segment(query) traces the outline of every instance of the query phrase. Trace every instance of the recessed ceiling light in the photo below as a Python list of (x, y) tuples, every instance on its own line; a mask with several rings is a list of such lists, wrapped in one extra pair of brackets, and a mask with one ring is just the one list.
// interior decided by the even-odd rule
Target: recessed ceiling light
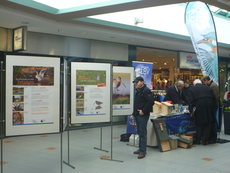
[(142, 61), (145, 61), (143, 58)]
[(164, 63), (164, 65), (167, 65), (167, 63)]

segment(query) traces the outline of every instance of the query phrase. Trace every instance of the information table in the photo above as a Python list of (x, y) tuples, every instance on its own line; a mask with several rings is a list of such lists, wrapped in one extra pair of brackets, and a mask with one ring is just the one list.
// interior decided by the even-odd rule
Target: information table
[(177, 114), (173, 115), (163, 116), (159, 114), (151, 114), (147, 125), (147, 145), (150, 146), (157, 146), (157, 141), (156, 136), (151, 119), (160, 118), (165, 118), (166, 120), (167, 131), (169, 135), (174, 135), (185, 134), (186, 132), (195, 131), (196, 131), (196, 126), (190, 122), (190, 115), (189, 113), (185, 113), (183, 114)]

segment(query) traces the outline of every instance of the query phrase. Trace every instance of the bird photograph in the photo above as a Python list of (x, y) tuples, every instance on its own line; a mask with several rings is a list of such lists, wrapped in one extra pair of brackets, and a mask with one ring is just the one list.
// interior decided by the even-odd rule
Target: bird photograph
[(16, 85), (27, 85), (31, 86), (38, 85), (43, 85), (50, 86), (54, 85), (54, 67), (50, 67), (30, 66), (13, 66), (13, 84)]

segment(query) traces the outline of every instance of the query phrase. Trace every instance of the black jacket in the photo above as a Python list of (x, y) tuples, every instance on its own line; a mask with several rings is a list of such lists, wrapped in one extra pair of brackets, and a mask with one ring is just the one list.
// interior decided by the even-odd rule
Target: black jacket
[(214, 109), (215, 97), (214, 93), (210, 87), (205, 85), (199, 84), (196, 85), (196, 86), (190, 89), (189, 102), (189, 109), (191, 114), (193, 112), (193, 108), (196, 107), (196, 109), (194, 113), (194, 115), (196, 118), (196, 122), (197, 124), (201, 124), (209, 122), (216, 122), (215, 114)]
[(168, 90), (164, 99), (164, 101), (172, 101), (174, 105), (175, 104), (181, 104), (181, 100), (185, 101), (185, 103), (188, 103), (188, 100), (183, 91), (184, 90), (178, 90), (175, 85), (171, 86), (170, 86)]
[(154, 104), (154, 99), (152, 95), (151, 91), (145, 84), (144, 86), (138, 89), (136, 89), (136, 91), (134, 103), (134, 111), (132, 115), (134, 116), (138, 116), (139, 114), (138, 110), (142, 110), (144, 114), (144, 115), (149, 116), (152, 111), (152, 107)]

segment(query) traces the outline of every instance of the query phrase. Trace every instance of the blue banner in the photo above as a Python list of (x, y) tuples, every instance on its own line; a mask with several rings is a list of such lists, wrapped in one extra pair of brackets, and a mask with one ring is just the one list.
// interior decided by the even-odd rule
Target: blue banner
[(216, 32), (212, 14), (208, 7), (205, 3), (198, 1), (194, 2), (189, 2), (187, 5), (185, 12), (185, 22), (195, 51), (199, 62), (202, 73), (205, 76), (209, 76), (218, 86), (219, 84), (218, 57), (218, 50)]
[(152, 71), (152, 69), (153, 63), (149, 63), (143, 62), (133, 61), (132, 64), (133, 68), (134, 66), (135, 71), (135, 75), (136, 77), (140, 76), (143, 77), (144, 80), (147, 87), (150, 88), (151, 88)]

